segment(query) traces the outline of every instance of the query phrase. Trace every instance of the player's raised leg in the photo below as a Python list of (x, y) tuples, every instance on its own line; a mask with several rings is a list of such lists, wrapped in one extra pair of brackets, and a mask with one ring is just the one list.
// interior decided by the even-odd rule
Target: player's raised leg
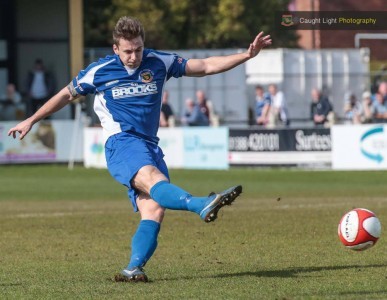
[(165, 208), (176, 210), (187, 210), (197, 213), (206, 222), (210, 222), (216, 220), (219, 209), (226, 205), (231, 205), (234, 200), (242, 193), (242, 186), (236, 186), (228, 189), (220, 193), (210, 193), (210, 195), (205, 197), (196, 197), (179, 187), (169, 182), (162, 172), (155, 167), (147, 165), (141, 168), (134, 178), (133, 182), (135, 187), (140, 190), (149, 192), (151, 198), (161, 206)]

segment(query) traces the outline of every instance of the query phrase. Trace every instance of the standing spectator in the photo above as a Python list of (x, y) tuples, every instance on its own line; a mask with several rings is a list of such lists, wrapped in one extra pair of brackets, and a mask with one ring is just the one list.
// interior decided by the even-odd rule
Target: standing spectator
[(328, 97), (323, 96), (319, 90), (315, 88), (313, 88), (311, 92), (312, 103), (311, 104), (311, 118), (316, 126), (323, 126), (328, 123), (328, 117), (329, 113), (333, 111), (332, 106), (329, 101)]
[(268, 124), (269, 120), (269, 116), (271, 105), (271, 99), (270, 95), (264, 93), (263, 87), (261, 86), (256, 86), (255, 91), (256, 96), (255, 99), (256, 100), (255, 105), (255, 114), (256, 124), (258, 125), (262, 125), (266, 126)]
[(373, 119), (374, 111), (373, 100), (372, 102), (371, 94), (369, 91), (365, 91), (362, 96), (362, 111), (361, 122), (364, 123), (372, 123)]
[(348, 93), (348, 94), (345, 100), (344, 109), (345, 117), (348, 122), (352, 124), (360, 124), (361, 122), (361, 117), (363, 113), (362, 103), (359, 101), (353, 93)]
[(291, 123), (288, 117), (288, 112), (287, 108), (286, 101), (284, 94), (282, 91), (278, 91), (277, 87), (275, 84), (271, 84), (268, 89), (271, 96), (272, 103), (272, 107), (271, 111), (273, 115), (275, 124), (281, 124), (287, 126)]
[(173, 124), (172, 120), (174, 120), (174, 114), (171, 106), (169, 103), (169, 93), (168, 91), (164, 91), (162, 99), (161, 109), (160, 118), (160, 127), (169, 127), (172, 122)]
[(52, 75), (47, 71), (42, 60), (40, 59), (36, 59), (33, 70), (28, 73), (27, 85), (27, 89), (30, 102), (30, 106), (31, 114), (34, 114), (53, 94), (55, 89), (54, 82)]
[(24, 116), (24, 106), (22, 102), (22, 97), (18, 91), (17, 92), (16, 87), (13, 83), (9, 83), (6, 88), (6, 90), (5, 94), (1, 95), (0, 98), (1, 115), (1, 119), (6, 121), (20, 119), (19, 115), (20, 116)]
[(183, 116), (181, 121), (183, 125), (188, 126), (209, 126), (209, 120), (207, 116), (203, 113), (199, 105), (194, 102), (190, 97), (186, 101), (186, 108)]
[(375, 99), (373, 103), (374, 113), (374, 122), (377, 123), (385, 123), (387, 119), (387, 101), (385, 101), (382, 94), (378, 92), (375, 95)]

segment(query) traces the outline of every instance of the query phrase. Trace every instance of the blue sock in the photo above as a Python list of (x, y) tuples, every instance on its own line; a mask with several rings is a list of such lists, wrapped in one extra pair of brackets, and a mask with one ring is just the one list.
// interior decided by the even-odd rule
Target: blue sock
[(135, 267), (141, 267), (145, 265), (147, 261), (151, 258), (157, 246), (157, 238), (160, 228), (160, 223), (156, 222), (152, 220), (141, 220), (136, 232), (132, 239), (132, 253), (129, 264), (127, 269), (131, 269)]
[(172, 184), (166, 181), (160, 181), (154, 185), (151, 189), (150, 194), (151, 198), (155, 201), (161, 206), (168, 209), (175, 210), (186, 210), (196, 212), (198, 215), (204, 207), (206, 203), (209, 199), (208, 197), (194, 197), (190, 194), (179, 187)]

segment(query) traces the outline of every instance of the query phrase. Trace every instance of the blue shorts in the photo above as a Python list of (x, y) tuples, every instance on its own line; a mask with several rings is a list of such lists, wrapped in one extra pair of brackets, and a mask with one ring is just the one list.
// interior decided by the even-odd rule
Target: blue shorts
[(127, 132), (122, 132), (109, 137), (105, 145), (105, 153), (108, 169), (111, 175), (119, 182), (128, 188), (128, 195), (132, 203), (135, 212), (139, 211), (136, 202), (139, 192), (139, 191), (132, 187), (131, 182), (134, 177), (143, 166), (150, 165), (154, 166), (157, 168), (169, 179), (168, 169), (164, 160), (163, 159), (164, 155), (160, 147), (153, 143), (149, 142), (144, 139)]

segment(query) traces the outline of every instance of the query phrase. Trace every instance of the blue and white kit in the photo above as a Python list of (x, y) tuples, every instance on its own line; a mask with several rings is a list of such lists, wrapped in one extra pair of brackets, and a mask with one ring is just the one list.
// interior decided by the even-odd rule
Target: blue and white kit
[[(169, 179), (168, 168), (163, 159), (164, 155), (158, 144), (157, 133), (159, 126), (161, 107), (161, 101), (164, 85), (171, 77), (181, 77), (186, 75), (185, 69), (188, 61), (176, 55), (144, 49), (141, 65), (135, 69), (128, 68), (121, 61), (118, 55), (108, 56), (89, 66), (78, 74), (69, 85), (69, 91), (73, 96), (91, 94), (95, 94), (94, 109), (100, 119), (104, 134), (105, 141), (105, 153), (109, 171), (116, 180), (128, 188), (128, 194), (135, 211), (138, 211), (137, 201), (140, 192), (132, 184), (133, 179), (142, 167), (150, 165), (155, 167)], [(219, 209), (226, 205), (230, 205), (242, 191), (242, 186), (233, 187), (219, 194), (212, 193), (208, 196), (200, 197), (194, 196), (183, 189), (165, 180), (160, 180), (151, 187), (143, 199), (147, 200), (151, 199), (164, 209), (189, 211), (195, 213), (207, 223), (216, 220)], [(137, 229), (132, 238), (130, 262), (120, 275), (116, 281), (148, 281), (142, 268), (152, 256), (157, 246), (157, 240), (163, 215), (163, 210), (156, 210), (146, 202), (138, 202), (144, 204), (141, 209), (141, 220)]]
[[(154, 165), (169, 178), (167, 168), (163, 160), (163, 153), (157, 145), (158, 141), (157, 133), (159, 126), (162, 94), (165, 82), (172, 77), (178, 78), (185, 75), (185, 68), (187, 60), (176, 55), (148, 49), (144, 49), (142, 62), (137, 69), (131, 69), (123, 64), (118, 55), (107, 56), (94, 63), (90, 64), (86, 69), (79, 72), (78, 76), (71, 81), (76, 93), (84, 96), (88, 94), (95, 94), (94, 109), (100, 120), (103, 128), (106, 155), (109, 171), (115, 179), (129, 188), (129, 196), (137, 212), (136, 199), (138, 194), (130, 185), (131, 180), (143, 165)], [(124, 150), (129, 148), (120, 145), (120, 141), (130, 144), (130, 152)]]
[(91, 64), (74, 78), (72, 82), (76, 92), (81, 95), (95, 94), (94, 109), (100, 119), (104, 132), (105, 140), (112, 135), (125, 131), (130, 131), (154, 143), (158, 143), (157, 132), (159, 125), (159, 118), (161, 107), (161, 100), (164, 84), (172, 77), (178, 78), (185, 75), (185, 70), (186, 60), (174, 54), (170, 54), (144, 48), (143, 59), (140, 65), (137, 69), (132, 69), (122, 64), (118, 55), (108, 56), (96, 62)]

